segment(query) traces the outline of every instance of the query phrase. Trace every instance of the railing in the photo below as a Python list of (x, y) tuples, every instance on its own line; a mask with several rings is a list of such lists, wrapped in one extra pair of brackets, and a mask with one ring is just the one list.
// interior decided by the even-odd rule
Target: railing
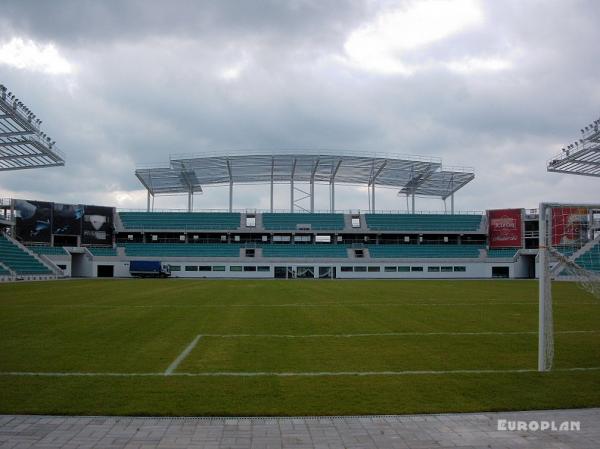
[[(323, 209), (310, 212), (295, 209), (294, 214), (332, 214), (358, 214), (363, 215), (372, 213), (379, 214), (392, 214), (413, 215), (412, 213), (405, 210), (377, 210), (373, 212), (369, 210), (353, 209), (338, 209), (333, 211)], [(211, 213), (227, 213), (231, 212), (236, 213), (258, 213), (262, 214), (269, 213), (291, 213), (290, 209), (275, 209), (272, 211), (269, 209), (256, 209), (252, 208), (240, 209), (233, 209), (231, 210), (223, 208), (204, 208), (200, 209), (194, 209), (192, 213), (196, 212)], [(414, 215), (432, 214), (437, 215), (485, 215), (485, 211), (472, 210), (462, 211), (455, 211), (453, 214), (448, 211), (420, 210), (422, 211), (415, 211)], [(188, 209), (178, 208), (171, 209), (163, 208), (150, 210), (150, 212), (164, 213), (173, 212), (183, 212), (188, 213)], [(117, 212), (149, 212), (144, 208), (117, 208)]]

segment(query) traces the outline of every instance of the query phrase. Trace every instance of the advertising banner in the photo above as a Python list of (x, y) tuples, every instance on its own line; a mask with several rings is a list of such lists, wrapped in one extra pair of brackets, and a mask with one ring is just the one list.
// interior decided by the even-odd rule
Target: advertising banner
[(522, 247), (523, 233), (523, 226), (522, 209), (504, 209), (500, 210), (488, 210), (489, 236), (489, 240), (490, 248), (518, 248)]
[(84, 208), (83, 224), (82, 239), (82, 243), (89, 244), (111, 244), (114, 226), (113, 225), (113, 217), (114, 209), (109, 207), (95, 206), (86, 206)]
[(53, 234), (58, 235), (62, 235), (77, 236), (81, 235), (81, 229), (83, 213), (83, 206), (79, 205), (74, 205), (54, 203), (53, 208)]
[(49, 243), (51, 238), (52, 208), (52, 203), (47, 202), (23, 200), (15, 200), (16, 230), (17, 238), (22, 241), (27, 242), (38, 242)]
[(582, 240), (586, 240), (586, 226), (588, 209), (582, 208), (552, 208), (552, 246), (561, 246), (572, 245)]

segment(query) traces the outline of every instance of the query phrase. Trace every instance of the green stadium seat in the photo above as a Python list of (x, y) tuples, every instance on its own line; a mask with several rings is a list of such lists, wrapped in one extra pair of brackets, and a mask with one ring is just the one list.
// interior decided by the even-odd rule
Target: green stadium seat
[(179, 244), (161, 243), (127, 243), (123, 245), (127, 256), (140, 257), (154, 257), (158, 258), (163, 257), (239, 257), (241, 244), (187, 244), (183, 243)]
[(28, 245), (27, 248), (37, 254), (50, 255), (68, 255), (64, 248), (62, 247), (40, 246), (38, 245)]
[(237, 213), (175, 212), (119, 212), (119, 216), (123, 225), (126, 230), (159, 230), (170, 229), (195, 231), (200, 230), (234, 230), (240, 228), (241, 214)]
[(378, 245), (366, 245), (372, 258), (479, 258), (479, 253), (483, 246), (470, 244), (466, 245), (456, 245), (424, 244), (420, 245), (410, 244), (403, 245), (395, 244), (382, 244)]
[(383, 214), (365, 214), (367, 225), (370, 230), (391, 231), (430, 232), (460, 232), (479, 231), (482, 220), (482, 215), (468, 214)]
[(262, 213), (263, 227), (267, 230), (296, 230), (298, 225), (310, 225), (311, 230), (344, 230), (344, 214), (318, 213)]
[(2, 235), (0, 235), (0, 261), (18, 274), (36, 274), (41, 275), (52, 274), (52, 272), (43, 264), (33, 256), (26, 252)]
[(261, 245), (263, 257), (273, 257), (308, 258), (318, 258), (322, 257), (327, 258), (347, 258), (347, 245), (317, 244), (271, 244), (269, 245)]
[(514, 258), (518, 250), (519, 249), (512, 248), (510, 249), (489, 249), (486, 255), (490, 258)]

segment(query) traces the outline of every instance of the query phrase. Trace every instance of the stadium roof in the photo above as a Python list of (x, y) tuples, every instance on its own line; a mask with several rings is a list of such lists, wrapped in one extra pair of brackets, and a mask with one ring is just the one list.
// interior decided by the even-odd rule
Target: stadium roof
[(171, 155), (169, 166), (138, 168), (135, 174), (150, 194), (186, 193), (201, 191), (201, 186), (239, 184), (300, 183), (343, 184), (376, 186), (398, 189), (403, 193), (441, 197), (445, 199), (475, 178), (472, 169), (442, 169), (441, 159), (410, 156), (371, 154), (351, 154), (347, 152), (304, 150), (303, 151), (271, 153), (263, 152), (244, 152), (244, 154), (214, 155)]
[(582, 138), (576, 142), (563, 149), (562, 153), (548, 162), (547, 171), (554, 172), (583, 175), (586, 176), (600, 177), (600, 119), (582, 129)]
[(63, 166), (65, 162), (63, 156), (55, 146), (54, 142), (39, 129), (41, 122), (25, 105), (2, 85), (0, 85), (0, 171), (59, 166)]

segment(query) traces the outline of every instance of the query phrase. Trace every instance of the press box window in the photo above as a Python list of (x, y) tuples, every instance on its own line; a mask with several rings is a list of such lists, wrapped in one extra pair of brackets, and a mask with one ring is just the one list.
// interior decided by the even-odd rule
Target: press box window
[(203, 272), (212, 271), (212, 267), (210, 266), (199, 266), (197, 270)]
[(428, 272), (440, 272), (440, 267), (438, 266), (432, 266), (428, 267)]
[(386, 266), (384, 269), (385, 272), (395, 272), (397, 271), (397, 267), (393, 266)]
[(449, 266), (442, 266), (441, 268), (441, 272), (451, 272), (453, 271), (453, 267)]
[(189, 272), (193, 272), (198, 271), (198, 267), (196, 266), (185, 266), (185, 271)]
[(412, 267), (411, 268), (411, 272), (424, 272), (423, 267), (414, 266)]
[(365, 272), (367, 271), (367, 267), (363, 266), (357, 266), (355, 267), (354, 268), (354, 272)]
[(229, 271), (232, 272), (240, 272), (242, 271), (242, 267), (240, 266), (230, 266)]
[(353, 267), (349, 266), (342, 266), (341, 268), (341, 272), (351, 272), (353, 271)]
[(256, 225), (256, 217), (253, 215), (249, 215), (247, 216), (246, 217), (246, 227), (255, 227)]
[(270, 266), (258, 266), (258, 271), (261, 272), (270, 272)]
[(411, 270), (409, 266), (399, 266), (398, 268), (398, 272), (410, 272)]
[(464, 266), (454, 266), (454, 272), (466, 272), (466, 267)]
[(379, 266), (369, 266), (368, 268), (368, 272), (380, 272), (381, 270)]
[(213, 266), (212, 269), (212, 271), (217, 271), (221, 272), (225, 271), (225, 266)]
[(173, 272), (180, 272), (181, 270), (181, 266), (177, 266), (171, 265), (170, 267), (170, 271)]
[(253, 272), (257, 271), (257, 267), (255, 266), (244, 266), (243, 269), (244, 272)]

